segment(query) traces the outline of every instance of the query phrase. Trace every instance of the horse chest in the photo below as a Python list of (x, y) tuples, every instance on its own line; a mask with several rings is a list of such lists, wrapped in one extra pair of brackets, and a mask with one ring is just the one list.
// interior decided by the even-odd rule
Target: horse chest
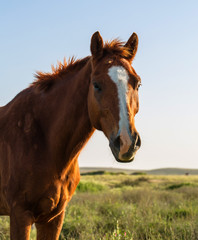
[(49, 186), (45, 193), (40, 199), (36, 205), (35, 218), (36, 218), (38, 222), (47, 222), (49, 221), (61, 213), (65, 209), (66, 205), (70, 200), (75, 190), (78, 183), (72, 178), (67, 178), (63, 181), (58, 181)]

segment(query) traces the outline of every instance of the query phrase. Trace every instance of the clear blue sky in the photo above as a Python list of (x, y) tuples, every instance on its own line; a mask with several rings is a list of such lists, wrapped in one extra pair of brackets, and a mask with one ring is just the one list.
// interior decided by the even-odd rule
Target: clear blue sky
[(97, 132), (83, 151), (80, 157), (80, 166), (98, 166), (121, 167), (136, 169), (146, 169), (166, 167), (198, 168), (198, 41), (198, 1), (171, 0), (163, 1), (120, 1), (112, 0), (106, 1), (102, 0), (98, 1), (53, 1), (49, 0), (19, 1), (1, 1), (0, 8), (0, 105), (6, 104), (20, 91), (28, 86), (33, 80), (33, 75), (36, 70), (51, 71), (51, 64), (56, 64), (57, 60), (63, 60), (64, 56), (67, 58), (73, 55), (80, 58), (90, 55), (90, 38), (95, 31), (99, 30), (104, 40), (109, 40), (118, 37), (125, 42), (134, 31), (139, 35), (139, 49), (133, 64), (137, 72), (141, 76), (143, 85), (140, 90), (140, 111), (136, 118), (136, 126), (142, 138), (142, 147), (137, 154), (135, 161), (129, 164), (117, 164), (113, 158), (108, 146), (108, 142), (102, 134)]

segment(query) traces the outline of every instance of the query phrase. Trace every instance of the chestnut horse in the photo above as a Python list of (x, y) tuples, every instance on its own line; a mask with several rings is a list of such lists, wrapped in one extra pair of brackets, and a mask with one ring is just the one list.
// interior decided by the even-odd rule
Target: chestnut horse
[(73, 194), (80, 179), (78, 160), (80, 152), (91, 136), (95, 129), (101, 130), (109, 140), (109, 145), (116, 160), (120, 162), (129, 162), (133, 160), (136, 152), (140, 148), (141, 141), (134, 124), (134, 118), (139, 109), (138, 90), (140, 83), (140, 78), (131, 65), (137, 51), (138, 43), (138, 36), (134, 32), (125, 45), (116, 39), (111, 42), (103, 43), (101, 35), (97, 31), (91, 38), (91, 55), (81, 60), (59, 63), (58, 68), (52, 68), (52, 73), (46, 73), (38, 72), (35, 81), (26, 89), (21, 92), (10, 102), (5, 106), (0, 108), (0, 215), (10, 215), (10, 234), (12, 240), (29, 240), (31, 225), (35, 223), (37, 230), (37, 240), (53, 240), (58, 239), (62, 226), (66, 206)]

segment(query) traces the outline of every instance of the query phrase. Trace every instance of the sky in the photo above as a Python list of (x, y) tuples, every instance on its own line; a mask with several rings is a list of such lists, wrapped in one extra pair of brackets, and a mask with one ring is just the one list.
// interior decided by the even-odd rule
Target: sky
[(108, 145), (108, 141), (102, 132), (97, 131), (83, 150), (79, 158), (80, 167), (106, 167), (136, 169), (151, 169), (168, 167), (191, 168), (198, 168), (198, 39), (198, 1), (194, 0), (186, 1), (182, 0), (150, 1), (117, 0), (99, 1), (88, 0), (82, 1), (52, 0), (16, 1), (1, 1), (0, 6), (0, 106), (7, 104), (16, 94), (28, 86), (34, 79), (34, 73), (38, 71), (51, 72), (51, 65), (70, 57), (82, 58), (90, 54), (90, 40), (93, 33), (99, 30), (104, 40), (111, 40), (117, 38), (126, 42), (132, 33), (137, 32), (139, 39), (139, 48), (132, 65), (142, 80), (142, 86), (139, 91), (140, 103), (140, 109), (135, 119), (137, 129), (141, 137), (142, 145), (136, 156), (135, 160), (131, 163), (117, 163), (114, 159)]

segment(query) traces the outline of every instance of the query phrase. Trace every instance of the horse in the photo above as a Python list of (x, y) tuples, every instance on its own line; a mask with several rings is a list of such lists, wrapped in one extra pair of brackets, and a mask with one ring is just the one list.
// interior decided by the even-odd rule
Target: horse
[(60, 234), (67, 204), (70, 200), (80, 180), (78, 157), (82, 149), (96, 129), (102, 131), (109, 141), (110, 148), (116, 160), (124, 163), (132, 161), (141, 144), (141, 139), (135, 127), (134, 118), (139, 108), (138, 89), (141, 84), (141, 80), (132, 66), (132, 62), (136, 54), (138, 46), (138, 37), (136, 33), (132, 34), (125, 44), (117, 39), (109, 42), (104, 42), (99, 32), (95, 32), (92, 36), (90, 45), (91, 56), (76, 60), (71, 57), (67, 64), (65, 60), (52, 69), (52, 73), (39, 72), (35, 73), (35, 80), (25, 89), (18, 94), (7, 105), (0, 107), (0, 215), (8, 215), (10, 219), (10, 236), (12, 240), (28, 240), (32, 224), (36, 226), (38, 240), (57, 240)]

